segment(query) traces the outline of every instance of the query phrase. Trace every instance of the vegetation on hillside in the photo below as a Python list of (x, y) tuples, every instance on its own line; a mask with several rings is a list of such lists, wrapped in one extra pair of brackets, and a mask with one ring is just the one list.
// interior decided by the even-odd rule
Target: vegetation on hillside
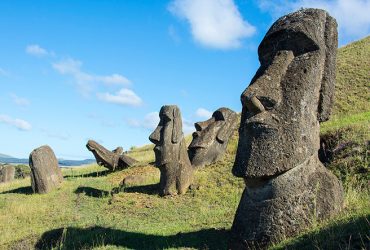
[(334, 116), (341, 117), (351, 114), (363, 113), (364, 112), (369, 111), (370, 107), (370, 43), (370, 35), (368, 37), (350, 44), (339, 49), (337, 57), (337, 71), (336, 92), (334, 110)]

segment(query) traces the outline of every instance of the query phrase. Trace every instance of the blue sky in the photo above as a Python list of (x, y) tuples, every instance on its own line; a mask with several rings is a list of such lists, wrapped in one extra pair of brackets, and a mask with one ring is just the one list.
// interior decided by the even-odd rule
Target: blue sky
[(127, 149), (149, 143), (148, 137), (158, 121), (158, 112), (161, 106), (167, 104), (177, 104), (182, 111), (185, 133), (190, 133), (194, 122), (206, 119), (214, 110), (224, 106), (240, 112), (241, 106), (239, 99), (241, 92), (246, 88), (258, 67), (257, 47), (269, 27), (277, 17), (303, 7), (320, 7), (328, 10), (339, 22), (340, 46), (370, 34), (370, 0), (329, 0), (325, 1), (303, 0), (272, 1), (260, 0), (142, 0), (30, 1), (2, 0), (0, 4), (0, 130), (1, 137), (0, 152), (17, 157), (27, 157), (34, 148), (46, 144), (50, 145), (59, 158), (80, 159), (93, 157), (84, 146), (88, 139), (95, 139), (109, 149), (122, 146)]

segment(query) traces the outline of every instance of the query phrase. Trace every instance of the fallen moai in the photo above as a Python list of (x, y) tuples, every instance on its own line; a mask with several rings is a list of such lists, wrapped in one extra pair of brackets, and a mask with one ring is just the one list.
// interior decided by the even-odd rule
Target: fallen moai
[(29, 164), (31, 171), (31, 182), (32, 188), (35, 193), (47, 193), (51, 191), (56, 188), (60, 187), (63, 181), (63, 176), (60, 168), (59, 168), (57, 159), (53, 151), (49, 146), (45, 145), (38, 148), (32, 151), (29, 158)]
[(10, 165), (2, 165), (4, 166), (0, 166), (0, 183), (10, 182), (14, 180), (15, 176), (15, 167)]
[(239, 142), (236, 157), (232, 172), (235, 176), (244, 178), (246, 186), (234, 219), (229, 244), (229, 249), (241, 249), (264, 248), (273, 242), (295, 235), (314, 221), (331, 217), (341, 210), (343, 199), (343, 192), (341, 184), (337, 178), (321, 164), (318, 158), (320, 122), (329, 120), (334, 94), (335, 70), (337, 43), (337, 23), (326, 11), (315, 9), (303, 9), (282, 17), (275, 22), (265, 36), (258, 49), (259, 58), (261, 65), (248, 88), (244, 91), (241, 97), (243, 107), (239, 133)]
[(89, 140), (86, 145), (87, 149), (92, 152), (96, 160), (98, 165), (102, 166), (109, 169), (111, 171), (120, 170), (134, 165), (138, 162), (136, 160), (124, 154), (123, 153), (123, 149), (122, 147), (118, 147), (114, 150), (110, 151), (98, 143), (92, 140)]
[(154, 150), (155, 154), (155, 164), (160, 170), (160, 194), (163, 195), (184, 194), (188, 189), (192, 181), (193, 171), (188, 155), (185, 141), (182, 129), (182, 120), (180, 111), (178, 107), (174, 105), (163, 106), (160, 111), (160, 121), (154, 132), (150, 135), (149, 140), (155, 144)]
[(216, 161), (222, 157), (225, 152), (230, 138), (234, 132), (237, 126), (238, 117), (235, 112), (227, 108), (220, 108), (214, 112), (211, 118), (205, 121), (195, 123), (196, 132), (193, 133), (193, 139), (191, 143), (188, 148), (189, 157), (192, 165), (197, 168), (210, 164)]

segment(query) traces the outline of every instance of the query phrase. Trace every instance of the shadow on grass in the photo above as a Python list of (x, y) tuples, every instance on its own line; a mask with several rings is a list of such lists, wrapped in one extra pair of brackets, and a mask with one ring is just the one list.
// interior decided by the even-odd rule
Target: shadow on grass
[(108, 191), (97, 189), (96, 188), (80, 186), (75, 191), (76, 194), (84, 194), (91, 197), (100, 198), (107, 197), (110, 193)]
[(149, 185), (140, 186), (124, 187), (123, 190), (126, 193), (141, 193), (151, 195), (155, 195), (159, 194), (159, 184), (151, 184)]
[(321, 249), (370, 249), (370, 214), (351, 218), (346, 221), (341, 221), (317, 231), (307, 233), (295, 238), (287, 243), (280, 244), (273, 249), (298, 249), (302, 250)]
[(194, 232), (185, 233), (181, 233), (174, 235), (166, 236), (150, 235), (133, 232), (128, 232), (120, 230), (95, 226), (93, 227), (84, 229), (76, 228), (62, 228), (49, 231), (44, 233), (36, 244), (34, 249), (91, 249), (98, 246), (111, 246), (122, 247), (132, 249), (153, 249), (180, 248), (213, 249), (226, 249), (226, 247), (228, 236), (228, 231), (221, 229), (206, 229)]
[(96, 177), (100, 177), (108, 175), (111, 172), (108, 170), (101, 170), (103, 171), (98, 171), (90, 173), (77, 175), (69, 174), (71, 175), (66, 175), (63, 177), (69, 179), (78, 178), (83, 178)]
[(24, 194), (29, 195), (34, 193), (31, 186), (26, 186), (28, 187), (22, 187), (11, 190), (6, 191), (1, 193), (2, 194), (8, 194), (12, 193), (17, 194)]

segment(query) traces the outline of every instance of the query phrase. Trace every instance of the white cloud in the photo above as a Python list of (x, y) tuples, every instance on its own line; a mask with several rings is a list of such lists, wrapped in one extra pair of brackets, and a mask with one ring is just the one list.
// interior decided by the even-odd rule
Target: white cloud
[(212, 116), (212, 112), (209, 111), (203, 108), (199, 108), (195, 111), (197, 112), (195, 113), (197, 117), (202, 118), (208, 119)]
[(148, 113), (144, 118), (144, 127), (152, 129), (155, 129), (159, 122), (160, 121), (159, 114), (158, 112), (150, 112), (152, 113)]
[(14, 94), (10, 94), (11, 97), (14, 103), (19, 106), (24, 107), (28, 106), (30, 105), (30, 101), (28, 99), (20, 97)]
[(91, 74), (85, 72), (81, 69), (83, 65), (81, 61), (72, 58), (69, 58), (53, 63), (52, 66), (57, 72), (63, 75), (67, 75), (72, 76), (81, 94), (87, 97), (91, 92), (93, 88), (93, 83), (102, 83), (106, 85), (118, 85), (127, 86), (132, 83), (125, 77), (119, 74), (115, 74), (104, 76), (97, 75)]
[(129, 119), (127, 120), (127, 124), (132, 127), (140, 128), (144, 128), (152, 131), (153, 130), (156, 128), (160, 120), (159, 117), (159, 113), (157, 112), (152, 112), (147, 114), (146, 114), (143, 120), (133, 119)]
[[(159, 116), (159, 112), (153, 112), (146, 114), (144, 118), (142, 120), (134, 119), (129, 119), (126, 121), (129, 126), (137, 128), (142, 128), (146, 129), (150, 131), (154, 131), (154, 130), (158, 125), (160, 120)], [(187, 135), (195, 131), (194, 123), (191, 121), (183, 118), (183, 131), (185, 135)]]
[(275, 1), (267, 0), (260, 0), (258, 1), (260, 9), (267, 11), (275, 18), (293, 11), (297, 10), (302, 7), (307, 8), (319, 8), (328, 11), (331, 15), (337, 19), (339, 30), (339, 37), (351, 41), (361, 38), (369, 34), (370, 30), (370, 0), (325, 0), (321, 1), (311, 0), (273, 0)]
[(241, 39), (252, 36), (257, 29), (245, 20), (244, 20), (233, 0), (175, 0), (169, 4), (168, 8), (170, 12), (180, 18), (187, 20), (191, 27), (191, 32), (195, 41), (196, 41), (205, 46), (213, 48), (224, 49), (237, 48), (241, 46)]
[(97, 95), (98, 99), (99, 99), (106, 102), (118, 104), (123, 105), (136, 106), (140, 106), (142, 103), (142, 99), (138, 96), (137, 96), (135, 92), (129, 89), (123, 88), (115, 94), (105, 93), (98, 93)]
[(99, 81), (103, 81), (102, 82), (108, 85), (126, 85), (126, 86), (130, 84), (132, 82), (125, 77), (121, 75), (117, 74), (113, 74), (109, 76), (98, 76), (95, 78)]
[(0, 115), (0, 122), (3, 123), (7, 124), (16, 128), (20, 130), (27, 131), (31, 130), (32, 127), (30, 123), (24, 120), (16, 118), (15, 119), (6, 115)]
[(30, 54), (31, 55), (40, 57), (50, 55), (53, 53), (49, 52), (45, 49), (36, 44), (31, 44), (33, 45), (28, 45), (26, 48), (26, 53)]
[(183, 133), (186, 135), (193, 133), (195, 131), (194, 122), (191, 121), (184, 118), (183, 119)]

